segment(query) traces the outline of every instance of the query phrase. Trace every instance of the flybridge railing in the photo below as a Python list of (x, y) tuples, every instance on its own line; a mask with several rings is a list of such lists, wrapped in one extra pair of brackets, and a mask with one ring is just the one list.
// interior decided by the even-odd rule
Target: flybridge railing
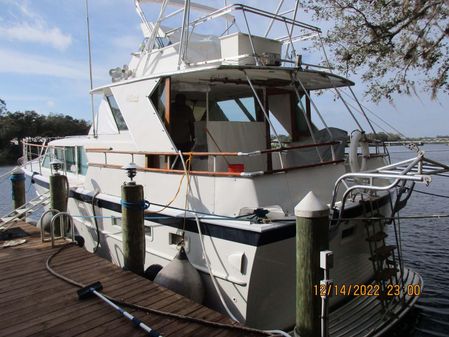
[[(288, 25), (292, 25), (301, 28), (309, 30), (316, 33), (321, 33), (321, 28), (311, 25), (305, 23), (279, 14), (273, 13), (253, 7), (245, 5), (239, 4), (232, 4), (217, 10), (209, 14), (196, 19), (190, 22), (189, 25), (193, 28), (208, 21), (218, 18), (233, 12), (234, 11), (241, 11), (246, 13), (250, 13), (268, 18), (271, 20), (278, 21)], [(181, 31), (182, 27), (177, 27), (166, 32), (167, 36), (172, 34), (177, 31)], [(288, 36), (282, 37), (285, 41), (289, 35)]]
[(120, 165), (116, 164), (112, 164), (108, 162), (108, 155), (130, 155), (130, 159), (133, 163), (135, 156), (163, 156), (166, 158), (167, 168), (147, 167), (142, 167), (137, 170), (143, 171), (173, 173), (177, 173), (181, 174), (185, 173), (185, 169), (178, 169), (174, 168), (176, 162), (181, 156), (186, 157), (212, 157), (213, 163), (213, 167), (212, 171), (206, 170), (190, 170), (189, 174), (199, 175), (222, 176), (233, 176), (250, 177), (285, 172), (293, 170), (309, 168), (334, 164), (341, 163), (345, 159), (332, 157), (331, 160), (321, 160), (311, 163), (301, 165), (285, 167), (284, 165), (278, 169), (272, 169), (248, 172), (239, 172), (217, 171), (217, 157), (224, 157), (226, 162), (226, 157), (250, 157), (255, 156), (268, 155), (276, 153), (280, 154), (287, 151), (323, 147), (331, 147), (341, 143), (337, 141), (329, 142), (314, 144), (309, 144), (287, 147), (282, 147), (274, 149), (270, 149), (247, 152), (162, 152), (130, 151), (117, 151), (110, 148), (86, 148), (86, 152), (95, 153), (100, 153), (104, 154), (104, 159), (103, 163), (97, 163), (89, 162), (89, 166), (109, 168), (117, 169), (121, 169), (125, 163)]
[[(256, 52), (255, 44), (253, 40), (254, 26), (252, 28), (246, 14), (254, 15), (269, 19), (269, 24), (263, 37), (276, 40), (287, 46), (285, 60), (281, 56), (281, 61), (288, 63), (295, 63), (296, 59), (296, 51), (294, 45), (295, 42), (310, 39), (318, 35), (322, 32), (318, 27), (296, 20), (299, 5), (299, 1), (295, 1), (295, 8), (281, 12), (284, 0), (280, 0), (276, 10), (274, 13), (250, 6), (241, 4), (231, 4), (220, 9), (216, 9), (206, 6), (194, 4), (187, 0), (183, 7), (166, 14), (167, 6), (171, 5), (168, 0), (158, 1), (161, 5), (159, 15), (153, 23), (149, 23), (140, 5), (141, 3), (150, 2), (155, 2), (148, 0), (135, 0), (135, 4), (137, 12), (142, 22), (151, 34), (145, 45), (144, 52), (149, 53), (156, 49), (163, 48), (158, 38), (168, 37), (173, 36), (176, 32), (181, 32), (180, 41), (172, 41), (171, 45), (178, 43), (180, 44), (178, 66), (182, 63), (188, 63), (185, 59), (189, 41), (189, 37), (193, 32), (195, 28), (207, 22), (220, 18), (226, 18), (226, 26), (224, 32), (219, 36), (222, 36), (229, 32), (233, 26), (240, 32), (248, 34), (253, 56), (257, 65), (263, 64)], [(169, 18), (172, 18), (180, 14), (183, 14), (181, 25), (163, 32), (160, 28), (162, 23)], [(275, 37), (269, 36), (275, 22), (282, 25), (286, 32), (285, 36)], [(203, 10), (207, 9), (208, 13), (196, 19), (190, 20), (190, 8)], [(236, 12), (241, 13), (242, 18), (238, 20), (232, 13)], [(242, 31), (237, 21), (243, 21), (245, 29)], [(301, 34), (294, 33), (294, 27), (302, 30)], [(260, 27), (260, 21), (256, 20), (250, 21), (257, 22)], [(287, 15), (293, 13), (290, 19)]]

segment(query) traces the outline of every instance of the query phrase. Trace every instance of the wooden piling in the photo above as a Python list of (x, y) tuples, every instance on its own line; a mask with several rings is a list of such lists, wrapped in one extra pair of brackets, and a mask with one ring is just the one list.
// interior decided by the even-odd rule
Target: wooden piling
[[(319, 200), (313, 192), (309, 192), (295, 208), (296, 223), (296, 316), (295, 337), (320, 337), (320, 332), (321, 298), (319, 293), (320, 281), (323, 277), (323, 273), (320, 267), (320, 251), (329, 249), (329, 208)], [(315, 285), (318, 289), (318, 294), (314, 290)]]
[(135, 182), (130, 182), (122, 185), (121, 193), (122, 203), (122, 230), (123, 246), (124, 268), (138, 274), (143, 275), (144, 271), (145, 253), (145, 241), (144, 218), (144, 199), (143, 186), (135, 184)]
[[(49, 177), (50, 193), (50, 208), (57, 210), (61, 212), (66, 212), (67, 210), (68, 193), (69, 193), (67, 186), (67, 180), (66, 176), (62, 175), (57, 172)], [(54, 232), (55, 236), (59, 236), (63, 234), (60, 229), (60, 225), (62, 220), (61, 218), (55, 220)]]
[(20, 168), (16, 168), (12, 173), (12, 174), (10, 178), (12, 186), (12, 190), (13, 208), (16, 209), (25, 204), (26, 203), (25, 188), (25, 176), (24, 171)]

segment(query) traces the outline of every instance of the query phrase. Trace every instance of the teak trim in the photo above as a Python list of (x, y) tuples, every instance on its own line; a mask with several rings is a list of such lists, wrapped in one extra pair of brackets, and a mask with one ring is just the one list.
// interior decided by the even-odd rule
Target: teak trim
[[(221, 172), (199, 171), (189, 171), (189, 175), (207, 176), (230, 177), (234, 177), (251, 178), (255, 176), (269, 174), (273, 174), (285, 172), (302, 169), (338, 164), (344, 162), (344, 160), (338, 160), (334, 161), (330, 161), (324, 162), (291, 167), (266, 171), (261, 172), (261, 174), (250, 176), (251, 172), (244, 172), (240, 173), (236, 172)], [(163, 173), (180, 174), (185, 174), (184, 170), (175, 169), (157, 168), (145, 168), (139, 167), (136, 171), (147, 172)], [(123, 169), (121, 165), (111, 164), (90, 163), (87, 165), (94, 167), (116, 169)]]
[[(288, 147), (277, 148), (255, 151), (247, 153), (235, 152), (183, 152), (182, 154), (186, 156), (192, 155), (193, 156), (246, 156), (257, 155), (275, 152), (280, 152), (292, 150), (297, 149), (303, 149), (307, 148), (327, 146), (341, 144), (337, 141), (332, 141), (334, 142), (329, 142), (313, 144), (314, 143), (309, 144), (299, 145)], [(86, 152), (95, 153), (125, 154), (134, 155), (156, 155), (177, 156), (180, 154), (176, 152), (157, 152), (135, 151), (118, 151), (108, 150), (86, 149)]]

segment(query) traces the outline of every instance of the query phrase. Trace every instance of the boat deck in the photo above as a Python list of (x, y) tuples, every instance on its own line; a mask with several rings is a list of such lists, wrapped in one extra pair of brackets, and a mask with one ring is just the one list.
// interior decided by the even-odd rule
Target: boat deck
[[(26, 336), (109, 336), (142, 336), (147, 335), (143, 330), (139, 329), (109, 306), (96, 297), (79, 301), (77, 295), (77, 287), (67, 283), (49, 273), (46, 267), (47, 258), (60, 248), (51, 248), (50, 242), (41, 243), (39, 230), (28, 224), (21, 222), (15, 227), (15, 231), (24, 232), (26, 243), (13, 247), (0, 249), (0, 335), (17, 337)], [(153, 309), (236, 326), (231, 320), (223, 315), (171, 291), (159, 286), (148, 280), (135, 274), (123, 270), (104, 259), (73, 245), (63, 250), (52, 259), (51, 266), (55, 271), (83, 284), (90, 284), (96, 281), (101, 281), (105, 294), (127, 302)], [(233, 328), (200, 323), (153, 313), (148, 313), (123, 307), (129, 312), (157, 331), (163, 336), (221, 336), (267, 336), (263, 333), (243, 331)]]
[[(329, 333), (331, 337), (367, 337), (380, 336), (393, 327), (415, 304), (419, 296), (409, 295), (407, 289), (410, 287), (417, 286), (421, 289), (423, 285), (423, 280), (419, 274), (409, 269), (404, 268), (404, 289), (400, 297), (393, 297), (388, 301), (382, 303), (378, 297), (374, 296), (361, 296), (355, 297), (338, 309), (330, 313), (329, 324)], [(398, 272), (398, 280), (401, 276)]]

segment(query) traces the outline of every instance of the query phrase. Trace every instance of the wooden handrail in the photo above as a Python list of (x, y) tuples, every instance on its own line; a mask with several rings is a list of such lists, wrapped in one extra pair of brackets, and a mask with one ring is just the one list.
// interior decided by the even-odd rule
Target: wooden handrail
[[(332, 142), (321, 143), (315, 144), (310, 144), (298, 145), (290, 147), (283, 147), (272, 149), (259, 150), (246, 153), (242, 152), (183, 152), (182, 154), (186, 156), (192, 155), (193, 156), (244, 156), (257, 155), (269, 153), (287, 151), (297, 149), (303, 149), (307, 148), (337, 145), (341, 142), (334, 141)], [(106, 149), (86, 148), (86, 152), (97, 153), (125, 154), (136, 155), (158, 155), (173, 156), (180, 155), (176, 152), (157, 152), (135, 151), (117, 151)]]
[(326, 146), (337, 145), (341, 143), (337, 141), (332, 141), (334, 142), (329, 142), (313, 144), (309, 144), (299, 145), (288, 147), (284, 147), (272, 149), (261, 150), (260, 153), (262, 154), (274, 152), (286, 151), (296, 149), (310, 148)]
[[(268, 171), (264, 171), (263, 174), (273, 174), (282, 172), (286, 172), (294, 170), (304, 169), (328, 165), (332, 165), (344, 162), (344, 160), (338, 160), (334, 161), (329, 161), (297, 166), (290, 167), (281, 169), (277, 169)], [(204, 175), (208, 176), (231, 177), (244, 177), (246, 178), (251, 177), (249, 172), (220, 172), (198, 171), (194, 170), (189, 172), (190, 175)], [(180, 174), (185, 174), (184, 170), (175, 169), (157, 168), (147, 168), (139, 167), (136, 171), (147, 172), (167, 173)], [(90, 163), (89, 162), (88, 166), (103, 168), (122, 169), (122, 165), (112, 164)]]

